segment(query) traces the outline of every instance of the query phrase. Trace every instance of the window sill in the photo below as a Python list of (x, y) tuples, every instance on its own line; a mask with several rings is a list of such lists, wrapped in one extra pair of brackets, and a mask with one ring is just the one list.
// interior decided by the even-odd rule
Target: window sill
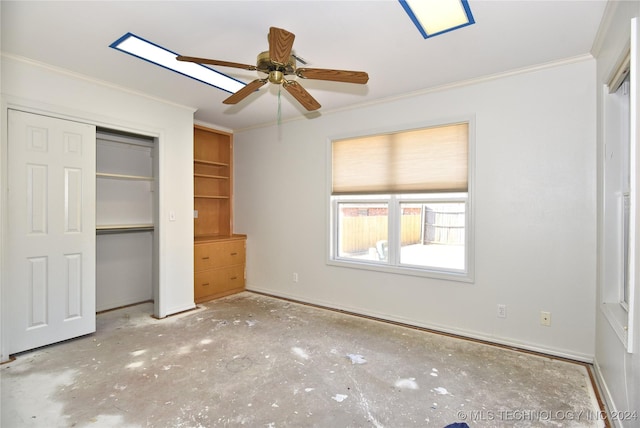
[(602, 302), (601, 309), (605, 317), (616, 334), (621, 341), (624, 347), (628, 350), (628, 314), (619, 303), (611, 302)]
[(474, 279), (472, 275), (467, 272), (459, 272), (432, 270), (417, 268), (413, 268), (405, 266), (388, 266), (375, 263), (360, 262), (349, 260), (341, 260), (329, 259), (326, 265), (364, 270), (381, 272), (402, 275), (414, 276), (451, 281), (467, 283), (473, 283)]

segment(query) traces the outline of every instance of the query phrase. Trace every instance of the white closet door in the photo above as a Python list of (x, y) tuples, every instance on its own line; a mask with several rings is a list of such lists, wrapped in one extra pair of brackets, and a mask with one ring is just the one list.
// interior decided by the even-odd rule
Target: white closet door
[(7, 331), (8, 350), (10, 354), (38, 347), (94, 332), (95, 328), (95, 149), (96, 135), (95, 126), (17, 111), (9, 110), (8, 170), (9, 204), (9, 280), (7, 286), (7, 313), (3, 321)]

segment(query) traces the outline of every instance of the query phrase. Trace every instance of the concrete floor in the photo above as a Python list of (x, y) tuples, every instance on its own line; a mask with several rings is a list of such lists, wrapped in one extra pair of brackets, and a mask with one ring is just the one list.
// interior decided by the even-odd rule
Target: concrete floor
[(200, 309), (158, 321), (150, 316), (150, 303), (98, 315), (98, 333), (18, 355), (16, 360), (1, 367), (1, 427), (333, 427), (443, 427), (454, 422), (466, 422), (472, 427), (529, 426), (604, 427), (586, 366), (329, 311), (246, 292), (201, 305)]

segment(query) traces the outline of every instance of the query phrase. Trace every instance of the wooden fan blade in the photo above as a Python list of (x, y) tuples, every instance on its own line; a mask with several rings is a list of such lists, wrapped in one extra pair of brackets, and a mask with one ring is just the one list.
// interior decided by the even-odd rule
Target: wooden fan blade
[(302, 78), (311, 79), (333, 81), (350, 83), (361, 84), (367, 84), (369, 77), (367, 72), (342, 70), (308, 68), (301, 68), (296, 70), (296, 75)]
[(274, 27), (270, 27), (268, 41), (269, 39), (269, 57), (272, 62), (282, 65), (286, 65), (289, 61), (295, 37), (295, 35), (286, 30)]
[(283, 86), (292, 96), (304, 106), (307, 110), (312, 111), (319, 109), (321, 106), (300, 84), (295, 81), (284, 81)]
[(236, 104), (242, 100), (267, 83), (267, 79), (257, 79), (246, 85), (246, 86), (239, 90), (223, 101), (224, 104)]
[(238, 63), (217, 60), (204, 58), (185, 56), (180, 55), (175, 58), (179, 61), (189, 62), (193, 62), (201, 64), (207, 64), (228, 67), (244, 69), (249, 70), (257, 70), (256, 66)]

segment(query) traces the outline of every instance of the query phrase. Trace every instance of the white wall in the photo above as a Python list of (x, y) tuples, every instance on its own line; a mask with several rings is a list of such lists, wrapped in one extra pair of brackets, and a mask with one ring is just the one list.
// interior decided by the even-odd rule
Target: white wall
[[(277, 126), (241, 131), (234, 134), (235, 168), (235, 230), (247, 234), (247, 288), (309, 302), (579, 359), (590, 362), (594, 356), (596, 220), (595, 125), (595, 60), (584, 59), (476, 83), (407, 97), (348, 111), (322, 114), (319, 118), (287, 122)], [(476, 122), (475, 217), (475, 282), (471, 284), (331, 266), (327, 265), (328, 197), (328, 137), (471, 116)], [(540, 310), (552, 311), (552, 327), (540, 326)], [(496, 315), (499, 302), (508, 306), (508, 318), (499, 320)], [(299, 283), (292, 283), (292, 272), (299, 273)]]
[[(611, 199), (607, 193), (611, 189), (611, 185), (605, 182), (605, 174), (603, 169), (606, 138), (607, 133), (604, 108), (606, 95), (604, 86), (608, 81), (620, 57), (628, 47), (630, 38), (631, 18), (640, 16), (640, 1), (628, 2), (610, 2), (603, 21), (605, 24), (596, 43), (598, 111), (598, 166), (599, 170), (598, 189), (598, 208), (599, 256), (598, 260), (599, 272), (597, 288), (596, 335), (596, 353), (595, 362), (598, 378), (610, 409), (614, 411), (623, 412), (627, 411), (636, 412), (636, 418), (623, 421), (613, 419), (614, 426), (640, 427), (640, 317), (636, 316), (634, 327), (636, 348), (633, 354), (627, 352), (622, 342), (614, 330), (601, 305), (606, 294), (610, 269), (608, 262), (611, 258), (610, 240), (618, 236), (618, 232), (604, 216), (613, 208), (607, 205)], [(635, 313), (640, 316), (640, 299), (636, 298)], [(636, 282), (636, 296), (640, 296), (640, 285)], [(607, 171), (607, 180), (611, 177)]]
[(147, 301), (153, 299), (153, 268), (153, 232), (138, 232), (134, 233), (114, 234), (104, 234), (96, 236), (96, 311), (98, 312)]
[[(159, 304), (156, 308), (156, 315), (162, 317), (194, 307), (193, 290), (193, 225), (192, 210), (193, 179), (193, 109), (163, 102), (115, 87), (32, 62), (5, 55), (2, 59), (2, 148), (0, 155), (2, 170), (2, 195), (6, 194), (6, 167), (7, 157), (6, 124), (8, 108), (24, 109), (30, 111), (89, 123), (104, 127), (157, 137), (159, 141), (159, 216), (156, 233), (159, 238)], [(7, 255), (6, 230), (7, 225), (3, 223), (2, 250), (0, 255)], [(176, 212), (176, 221), (169, 221), (169, 211)], [(12, 286), (6, 283), (3, 269), (2, 287)], [(3, 198), (3, 210), (7, 209)]]

